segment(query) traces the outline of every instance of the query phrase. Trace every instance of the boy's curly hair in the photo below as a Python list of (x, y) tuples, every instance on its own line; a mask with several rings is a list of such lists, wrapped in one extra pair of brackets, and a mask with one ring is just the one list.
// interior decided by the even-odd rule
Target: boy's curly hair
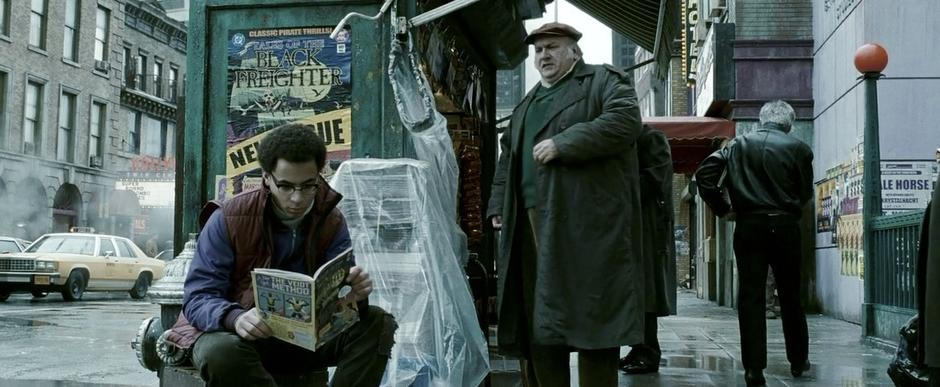
[(326, 147), (323, 141), (316, 132), (315, 128), (310, 125), (295, 123), (289, 123), (275, 128), (261, 141), (258, 147), (259, 161), (262, 169), (267, 172), (271, 172), (276, 166), (278, 158), (292, 163), (305, 162), (315, 160), (319, 172), (324, 167), (326, 155)]

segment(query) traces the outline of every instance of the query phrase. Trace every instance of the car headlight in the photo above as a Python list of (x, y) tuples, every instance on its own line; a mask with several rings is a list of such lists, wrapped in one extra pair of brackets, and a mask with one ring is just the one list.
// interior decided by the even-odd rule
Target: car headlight
[(45, 261), (36, 261), (36, 271), (46, 271), (50, 272), (58, 270), (57, 265), (58, 267), (57, 262)]

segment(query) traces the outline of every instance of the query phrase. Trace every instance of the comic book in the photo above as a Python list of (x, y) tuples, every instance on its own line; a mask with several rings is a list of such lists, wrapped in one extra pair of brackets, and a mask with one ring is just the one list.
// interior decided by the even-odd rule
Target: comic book
[(252, 270), (252, 279), (256, 306), (263, 320), (271, 327), (274, 337), (313, 351), (332, 339), (358, 321), (359, 316), (357, 304), (351, 288), (345, 281), (353, 262), (352, 249), (347, 249), (318, 269), (312, 277), (305, 274), (281, 270), (260, 268)]

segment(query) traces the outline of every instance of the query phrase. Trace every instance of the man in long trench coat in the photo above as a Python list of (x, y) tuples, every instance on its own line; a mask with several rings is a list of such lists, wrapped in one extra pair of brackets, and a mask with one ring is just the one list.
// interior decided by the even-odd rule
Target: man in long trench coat
[(641, 252), (644, 271), (645, 293), (645, 331), (643, 341), (631, 346), (630, 354), (620, 360), (620, 368), (628, 374), (638, 374), (658, 372), (661, 355), (657, 332), (658, 327), (657, 318), (676, 314), (676, 273), (673, 195), (672, 188), (673, 170), (670, 146), (664, 133), (645, 124), (637, 143), (641, 190), (641, 201), (643, 225), (643, 240)]
[(642, 221), (639, 216), (639, 180), (636, 141), (642, 127), (635, 92), (628, 77), (613, 67), (584, 64), (577, 42), (581, 34), (571, 27), (560, 23), (549, 23), (531, 32), (525, 42), (535, 45), (536, 65), (542, 79), (515, 109), (509, 127), (501, 139), (502, 151), (495, 175), (487, 214), (496, 229), (502, 229), (498, 257), (498, 346), (504, 352), (526, 358), (525, 377), (529, 386), (568, 386), (570, 351), (579, 352), (579, 375), (582, 386), (617, 386), (618, 347), (643, 341), (643, 266), (634, 249), (639, 247)]
[[(919, 323), (919, 356), (918, 363), (926, 364), (929, 369), (930, 380), (929, 387), (940, 387), (940, 176), (934, 186), (933, 196), (923, 219), (918, 261), (918, 310), (920, 314)], [(938, 149), (938, 160), (940, 160), (940, 149)]]

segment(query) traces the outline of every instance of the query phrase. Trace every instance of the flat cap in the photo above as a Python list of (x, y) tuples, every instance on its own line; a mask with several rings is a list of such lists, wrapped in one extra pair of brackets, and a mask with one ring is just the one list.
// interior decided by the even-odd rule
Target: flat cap
[(542, 36), (567, 36), (577, 41), (582, 37), (581, 33), (571, 26), (563, 23), (553, 22), (549, 22), (534, 30), (525, 38), (524, 42), (527, 44), (533, 44), (535, 39)]

